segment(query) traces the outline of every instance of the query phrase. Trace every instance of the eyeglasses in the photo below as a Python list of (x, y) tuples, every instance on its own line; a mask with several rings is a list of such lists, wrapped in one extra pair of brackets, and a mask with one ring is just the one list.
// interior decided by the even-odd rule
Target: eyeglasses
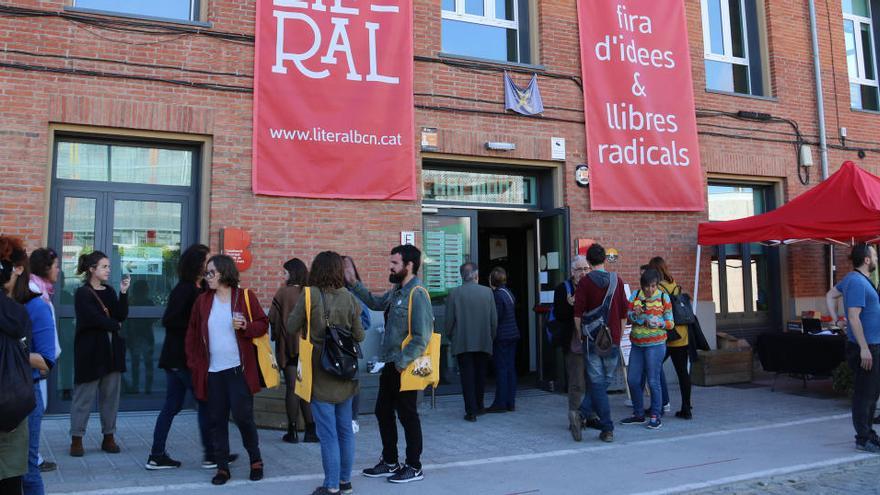
[(210, 279), (214, 278), (217, 274), (216, 270), (209, 270), (205, 272), (204, 276), (206, 279)]
[(582, 272), (586, 272), (589, 271), (589, 267), (577, 267), (573, 269), (575, 270), (574, 271)]

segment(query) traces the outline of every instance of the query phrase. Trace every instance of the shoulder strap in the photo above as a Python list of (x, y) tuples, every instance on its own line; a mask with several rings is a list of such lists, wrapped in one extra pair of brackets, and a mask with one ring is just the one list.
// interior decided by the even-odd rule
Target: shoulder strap
[(252, 322), (253, 320), (250, 303), (249, 300), (249, 290), (247, 289), (243, 289), (245, 302), (248, 316), (248, 320)]
[(330, 326), (329, 318), (330, 314), (329, 308), (326, 304), (324, 295), (323, 291), (319, 287), (319, 292), (320, 300), (323, 310), (323, 314), (326, 326)]
[(90, 286), (87, 286), (91, 293), (92, 293), (99, 303), (103, 311), (107, 317), (111, 317), (110, 312), (95, 290)]
[(607, 314), (610, 310), (610, 306), (611, 300), (616, 290), (617, 286), (617, 274), (611, 271), (609, 285), (604, 298), (603, 303), (603, 314), (604, 312), (607, 320)]
[(414, 293), (419, 289), (425, 292), (425, 294), (430, 301), (430, 296), (428, 292), (424, 287), (420, 286), (416, 286), (412, 288), (409, 294), (408, 301), (408, 334), (411, 338), (412, 334), (412, 302)]
[(306, 324), (302, 339), (304, 340), (308, 340), (309, 330), (310, 332), (311, 310), (311, 292), (310, 287), (303, 287), (305, 300), (304, 302), (306, 317)]
[(507, 297), (511, 304), (515, 305), (515, 302), (512, 295), (511, 294), (506, 288), (501, 288), (498, 290), (501, 290)]
[(564, 282), (566, 289), (567, 294), (569, 295), (573, 294), (575, 290), (574, 289), (573, 285), (569, 279), (566, 279)]

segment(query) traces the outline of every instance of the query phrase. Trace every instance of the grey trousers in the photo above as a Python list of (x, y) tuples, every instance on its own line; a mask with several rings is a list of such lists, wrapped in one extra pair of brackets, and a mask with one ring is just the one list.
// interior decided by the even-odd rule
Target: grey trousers
[(71, 421), (70, 436), (84, 436), (89, 417), (97, 399), (103, 435), (115, 434), (116, 426), (116, 421), (120, 398), (121, 372), (114, 372), (100, 378), (95, 381), (76, 384), (74, 387), (70, 415)]
[(586, 387), (585, 383), (586, 379), (583, 354), (568, 351), (564, 353), (565, 366), (568, 379), (568, 397), (569, 411), (575, 411), (579, 410), (585, 393)]

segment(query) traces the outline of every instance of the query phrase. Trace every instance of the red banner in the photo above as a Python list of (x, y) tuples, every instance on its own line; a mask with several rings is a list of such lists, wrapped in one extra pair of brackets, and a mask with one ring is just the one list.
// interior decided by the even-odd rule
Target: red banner
[(257, 9), (253, 143), (253, 191), (258, 194), (322, 198), (415, 200), (416, 196), (414, 132), (412, 2), (397, 0), (257, 0)]
[(578, 0), (578, 9), (589, 166), (591, 174), (590, 190), (591, 208), (595, 210), (671, 211), (703, 211), (706, 193), (701, 170), (696, 127), (690, 59), (683, 1)]

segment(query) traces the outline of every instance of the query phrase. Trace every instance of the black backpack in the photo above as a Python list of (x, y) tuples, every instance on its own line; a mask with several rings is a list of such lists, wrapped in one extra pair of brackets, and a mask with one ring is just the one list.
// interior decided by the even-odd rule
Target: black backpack
[(668, 292), (661, 284), (660, 289), (669, 296), (672, 307), (673, 317), (675, 325), (691, 325), (696, 321), (690, 296), (686, 293), (682, 293), (680, 286), (676, 285), (676, 287), (672, 292)]
[(324, 303), (323, 292), (321, 292), (321, 301), (324, 308), (325, 334), (320, 363), (322, 369), (328, 373), (339, 378), (350, 380), (356, 379), (358, 372), (358, 361), (362, 356), (360, 345), (353, 338), (350, 328), (345, 328), (329, 322), (329, 310)]
[[(11, 432), (21, 425), (36, 406), (32, 369), (29, 362), (29, 352), (26, 337), (16, 338), (0, 330), (0, 432)], [(25, 336), (30, 335), (29, 320), (24, 308), (20, 308), (22, 314), (20, 319), (26, 327), (22, 329)], [(0, 309), (0, 311), (9, 309), (9, 305)]]

